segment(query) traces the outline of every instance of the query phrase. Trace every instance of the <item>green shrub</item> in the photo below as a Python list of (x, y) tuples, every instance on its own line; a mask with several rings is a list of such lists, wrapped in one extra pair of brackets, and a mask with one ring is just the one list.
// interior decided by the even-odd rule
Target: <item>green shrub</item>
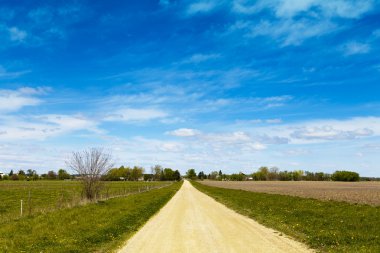
[(360, 177), (358, 173), (349, 171), (335, 171), (331, 177), (331, 179), (334, 181), (342, 181), (351, 182), (355, 182), (360, 180)]

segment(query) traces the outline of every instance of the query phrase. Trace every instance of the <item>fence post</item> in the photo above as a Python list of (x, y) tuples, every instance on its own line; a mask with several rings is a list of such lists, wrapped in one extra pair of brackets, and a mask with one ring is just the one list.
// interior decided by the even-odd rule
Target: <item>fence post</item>
[(23, 200), (21, 200), (20, 214), (21, 218), (23, 214)]
[(29, 188), (28, 201), (28, 210), (30, 216), (32, 211), (31, 200), (31, 192)]

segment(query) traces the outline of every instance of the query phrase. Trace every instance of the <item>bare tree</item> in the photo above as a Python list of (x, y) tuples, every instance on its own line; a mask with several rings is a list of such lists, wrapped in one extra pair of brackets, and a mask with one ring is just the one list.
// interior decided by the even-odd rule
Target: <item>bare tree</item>
[(108, 153), (104, 152), (104, 150), (100, 148), (90, 148), (92, 149), (85, 150), (81, 152), (73, 152), (71, 157), (66, 162), (67, 166), (73, 170), (80, 175), (83, 186), (83, 191), (87, 199), (92, 200), (98, 196), (101, 189), (102, 184), (100, 180), (102, 175), (108, 172), (113, 166), (112, 160), (112, 156)]

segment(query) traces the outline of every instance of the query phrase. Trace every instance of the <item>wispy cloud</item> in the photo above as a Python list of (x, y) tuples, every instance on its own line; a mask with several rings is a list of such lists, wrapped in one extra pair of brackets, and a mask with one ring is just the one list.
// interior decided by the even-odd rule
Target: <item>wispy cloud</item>
[(200, 2), (196, 2), (189, 5), (186, 12), (187, 12), (188, 15), (192, 15), (202, 13), (206, 13), (212, 11), (217, 5), (215, 1), (198, 1)]
[(219, 54), (195, 54), (193, 55), (187, 59), (182, 62), (185, 63), (193, 63), (197, 64), (203, 62), (220, 58), (222, 56)]
[(243, 120), (237, 120), (236, 123), (239, 124), (255, 124), (253, 125), (260, 124), (279, 124), (283, 122), (282, 119), (276, 118), (272, 118), (274, 119), (261, 119)]
[(293, 20), (283, 20), (276, 22), (263, 21), (256, 25), (252, 25), (252, 29), (248, 36), (270, 36), (275, 39), (279, 40), (283, 46), (295, 45), (296, 46), (302, 44), (305, 40), (313, 37), (320, 36), (332, 32), (335, 28), (335, 24), (328, 21), (316, 22), (304, 19), (295, 21)]
[(27, 32), (20, 29), (16, 27), (11, 27), (10, 29), (9, 27), (10, 40), (13, 41), (19, 42), (23, 42), (27, 36), (28, 35)]
[(41, 88), (35, 88), (25, 87), (17, 90), (0, 90), (0, 112), (7, 113), (11, 112), (15, 112), (19, 110), (24, 107), (31, 106), (35, 106), (41, 104), (43, 101), (39, 98), (35, 96), (41, 94), (47, 89)]
[(18, 71), (7, 71), (4, 67), (0, 65), (0, 79), (10, 79), (17, 78), (23, 75), (32, 72), (28, 70)]
[(258, 133), (264, 133), (270, 136), (275, 136), (280, 132), (282, 137), (287, 138), (294, 144), (309, 144), (313, 143), (342, 141), (369, 137), (380, 136), (380, 117), (357, 117), (341, 120), (312, 120), (289, 124), (284, 123), (276, 125), (271, 128), (265, 128), (259, 127), (254, 129)]
[[(262, 0), (253, 2), (242, 0), (234, 0), (232, 9), (235, 13), (247, 15), (240, 18), (235, 24), (230, 27), (230, 31), (237, 30), (242, 30), (246, 32), (248, 36), (269, 36), (277, 40), (283, 46), (296, 46), (300, 45), (306, 40), (315, 37), (323, 36), (336, 31), (340, 28), (339, 22), (336, 21), (337, 18), (350, 19), (355, 19), (370, 11), (374, 6), (374, 1), (339, 1), (307, 0), (303, 1), (281, 0), (276, 0), (270, 1)], [(268, 10), (274, 14), (271, 18), (262, 19), (258, 24), (249, 17), (254, 14)]]
[(69, 115), (47, 114), (49, 115), (27, 116), (18, 117), (12, 116), (2, 116), (1, 119), (0, 128), (2, 132), (0, 139), (4, 141), (31, 140), (45, 140), (45, 139), (63, 135), (78, 131), (87, 131), (99, 134), (103, 132), (97, 127), (98, 123), (81, 115)]
[(233, 6), (234, 6), (233, 10), (236, 12), (246, 14), (253, 14), (266, 9), (273, 11), (277, 17), (284, 18), (292, 18), (300, 14), (305, 14), (308, 10), (313, 15), (320, 15), (324, 17), (358, 18), (359, 17), (373, 8), (375, 1), (371, 0), (355, 1), (335, 0), (337, 1), (311, 0), (296, 1), (290, 0), (261, 0), (253, 2), (245, 0), (235, 0)]
[(340, 129), (335, 129), (331, 126), (325, 126), (321, 127), (317, 127), (305, 128), (294, 131), (290, 136), (297, 139), (314, 140), (345, 140), (354, 139), (360, 137), (365, 137), (372, 136), (374, 132), (370, 129), (366, 128), (357, 129), (349, 131), (339, 130)]
[(214, 133), (204, 133), (196, 129), (185, 128), (182, 128), (167, 132), (166, 134), (178, 137), (185, 137), (187, 141), (192, 142), (189, 144), (197, 149), (209, 148), (213, 150), (226, 150), (231, 148), (235, 148), (239, 150), (250, 151), (256, 151), (266, 149), (266, 146), (257, 139), (253, 138), (245, 132), (239, 131), (232, 132)]
[(114, 113), (110, 114), (103, 119), (106, 121), (117, 121), (129, 123), (137, 122), (150, 121), (148, 120), (160, 119), (164, 118), (168, 116), (168, 113), (164, 111), (158, 109), (142, 108), (137, 109), (133, 108), (127, 108), (118, 110)]
[(348, 56), (354, 55), (363, 54), (369, 53), (371, 49), (370, 45), (366, 43), (362, 43), (354, 41), (351, 41), (342, 46), (342, 49), (345, 55)]
[(166, 133), (166, 134), (174, 136), (183, 137), (190, 137), (198, 135), (201, 133), (199, 130), (187, 128), (182, 128), (167, 132)]

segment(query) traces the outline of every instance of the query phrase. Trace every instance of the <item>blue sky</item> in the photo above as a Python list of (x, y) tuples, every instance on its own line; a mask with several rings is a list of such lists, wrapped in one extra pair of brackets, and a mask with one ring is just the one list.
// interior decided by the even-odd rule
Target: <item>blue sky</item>
[(185, 172), (189, 167), (208, 172), (220, 169), (227, 173), (238, 172), (252, 172), (262, 165), (278, 167), (283, 170), (303, 170), (332, 172), (339, 169), (355, 170), (366, 176), (380, 176), (380, 9), (378, 0), (345, 1), (305, 0), (269, 0), (247, 1), (242, 0), (174, 1), (77, 1), (2, 1), (0, 7), (0, 170), (7, 172), (11, 169), (36, 169), (41, 172), (66, 166), (64, 162), (71, 152), (91, 147), (104, 147), (114, 155), (116, 165), (140, 165), (148, 168), (156, 163)]

